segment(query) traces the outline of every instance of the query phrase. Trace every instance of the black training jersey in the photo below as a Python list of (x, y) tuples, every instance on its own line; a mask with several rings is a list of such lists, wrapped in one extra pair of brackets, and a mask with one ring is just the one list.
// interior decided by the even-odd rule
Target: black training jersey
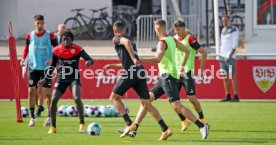
[[(124, 45), (121, 45), (120, 43), (120, 39), (123, 37), (129, 39), (130, 41), (135, 54), (136, 59), (140, 60), (139, 59), (139, 58), (137, 54), (137, 52), (136, 43), (129, 37), (125, 35), (116, 35), (118, 36), (114, 36), (113, 40), (114, 46), (121, 63), (122, 63), (124, 69), (128, 71), (134, 64), (127, 50)], [(143, 69), (144, 67), (142, 65), (137, 69)]]
[(51, 65), (53, 69), (56, 65), (58, 62), (57, 77), (57, 82), (66, 82), (78, 79), (80, 78), (79, 71), (79, 63), (80, 57), (84, 58), (87, 61), (91, 61), (93, 65), (93, 59), (79, 46), (75, 44), (73, 44), (68, 48), (66, 48), (61, 44), (59, 45), (53, 49), (52, 54), (53, 52), (52, 63)]

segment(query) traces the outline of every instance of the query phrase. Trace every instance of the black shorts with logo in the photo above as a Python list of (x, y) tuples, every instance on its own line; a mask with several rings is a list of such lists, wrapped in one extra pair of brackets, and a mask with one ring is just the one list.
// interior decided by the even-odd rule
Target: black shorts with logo
[(62, 94), (64, 94), (68, 86), (70, 86), (70, 90), (72, 87), (72, 86), (76, 85), (80, 85), (81, 87), (81, 84), (80, 79), (72, 79), (74, 80), (66, 81), (57, 81), (54, 86), (54, 89), (57, 90)]
[[(44, 72), (44, 70), (35, 70), (29, 69), (28, 72), (28, 86), (31, 87), (37, 87), (38, 81), (44, 78), (45, 77)], [(52, 84), (52, 81), (50, 80), (46, 82), (43, 86), (43, 87), (47, 88), (51, 88)]]
[(149, 90), (148, 90), (146, 78), (141, 78), (143, 79), (136, 77), (130, 78), (126, 76), (121, 76), (121, 77), (118, 81), (113, 89), (113, 93), (117, 94), (118, 95), (122, 96), (131, 88), (133, 88), (137, 94), (138, 94), (141, 99), (150, 99), (149, 94)]
[(178, 79), (178, 85), (179, 93), (183, 85), (186, 92), (186, 95), (191, 96), (192, 96), (196, 95), (195, 84), (195, 82), (192, 75), (191, 71), (189, 71), (189, 72), (185, 74), (188, 75), (184, 78), (185, 77), (180, 77), (180, 79)]
[(156, 100), (157, 99), (160, 98), (165, 92), (168, 97), (169, 97), (169, 101), (172, 102), (180, 100), (179, 92), (177, 84), (177, 79), (168, 74), (162, 74), (158, 83), (152, 88), (151, 87), (150, 93), (151, 91), (154, 95)]

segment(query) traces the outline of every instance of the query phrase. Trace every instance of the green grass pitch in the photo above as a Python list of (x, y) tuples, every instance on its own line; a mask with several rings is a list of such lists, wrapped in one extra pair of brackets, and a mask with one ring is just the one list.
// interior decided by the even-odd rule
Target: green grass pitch
[[(160, 141), (156, 140), (161, 136), (161, 131), (158, 125), (152, 117), (148, 114), (140, 126), (136, 137), (132, 138), (128, 137), (124, 138), (120, 138), (117, 129), (124, 127), (124, 123), (122, 117), (110, 118), (85, 118), (86, 126), (92, 122), (98, 122), (102, 127), (102, 131), (100, 136), (91, 136), (86, 133), (82, 134), (78, 133), (78, 117), (57, 117), (57, 133), (52, 135), (47, 134), (49, 128), (42, 125), (46, 117), (46, 111), (42, 112), (42, 117), (37, 118), (36, 126), (32, 127), (28, 127), (27, 125), (30, 118), (24, 118), (23, 123), (16, 123), (15, 101), (0, 101), (0, 145), (87, 145), (108, 145), (106, 144), (115, 145), (177, 145), (183, 144), (190, 145), (214, 145), (219, 144), (228, 145), (233, 144), (237, 145), (262, 144), (276, 144), (276, 102), (250, 102), (228, 103), (210, 102), (202, 101), (201, 104), (204, 110), (205, 117), (211, 126), (208, 139), (202, 141), (198, 128), (193, 124), (184, 132), (180, 131), (181, 126), (178, 116), (176, 115), (167, 101), (155, 101), (154, 104), (157, 107), (165, 121), (172, 130), (174, 134), (170, 137), (168, 141)], [(135, 100), (124, 100), (125, 104), (129, 107), (131, 117), (133, 121), (139, 106), (139, 101)], [(107, 105), (112, 103), (108, 100), (93, 100), (84, 100), (84, 104), (93, 105)], [(72, 100), (61, 100), (58, 105), (74, 105)], [(188, 102), (184, 100), (183, 104), (190, 108), (194, 112), (192, 105)], [(27, 102), (22, 100), (22, 106), (27, 107)]]

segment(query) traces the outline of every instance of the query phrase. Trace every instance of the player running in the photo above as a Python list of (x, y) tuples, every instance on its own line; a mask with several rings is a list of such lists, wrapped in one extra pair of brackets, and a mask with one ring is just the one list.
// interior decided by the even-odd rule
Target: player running
[(79, 63), (80, 57), (84, 58), (86, 62), (86, 66), (90, 67), (93, 63), (93, 59), (79, 46), (73, 43), (74, 37), (71, 32), (67, 31), (62, 35), (61, 40), (63, 42), (53, 49), (53, 53), (52, 62), (51, 66), (47, 69), (46, 73), (46, 77), (42, 80), (39, 81), (39, 84), (43, 84), (46, 82), (50, 81), (52, 73), (55, 68), (58, 62), (58, 67), (56, 83), (55, 82), (54, 89), (52, 94), (51, 109), (51, 115), (52, 121), (50, 130), (47, 132), (50, 134), (56, 133), (56, 119), (57, 105), (58, 101), (66, 91), (67, 87), (70, 87), (78, 112), (80, 122), (79, 131), (81, 133), (85, 132), (85, 126), (83, 110), (83, 104), (81, 100), (81, 85), (79, 71)]
[[(51, 99), (51, 94), (50, 96), (52, 82), (50, 81), (46, 83), (41, 87), (37, 86), (37, 84), (39, 80), (44, 78), (44, 71), (47, 65), (50, 61), (52, 57), (52, 46), (56, 46), (57, 45), (54, 34), (49, 32), (50, 31), (45, 30), (44, 25), (45, 21), (44, 20), (44, 16), (42, 15), (36, 15), (35, 14), (34, 19), (35, 30), (27, 34), (26, 39), (25, 47), (23, 52), (23, 56), (21, 61), (20, 63), (22, 67), (24, 64), (24, 62), (28, 55), (28, 74), (29, 72), (28, 79), (28, 100), (30, 109), (31, 117), (31, 118), (28, 125), (30, 126), (34, 126), (35, 124), (35, 111), (36, 97), (40, 98), (43, 97), (47, 96), (48, 108), (49, 110), (49, 103)], [(38, 103), (38, 116), (43, 111), (43, 107), (41, 102), (39, 105)], [(50, 121), (50, 114), (48, 111), (48, 116), (44, 124), (45, 126), (49, 125)], [(25, 76), (22, 77), (25, 78)]]
[[(159, 19), (154, 22), (155, 31), (158, 37), (159, 37), (159, 41), (157, 45), (157, 52), (156, 57), (150, 58), (144, 58), (140, 60), (151, 63), (158, 63), (159, 72), (160, 80), (149, 92), (151, 100), (157, 99), (161, 97), (165, 93), (169, 97), (169, 101), (175, 112), (182, 115), (186, 117), (197, 125), (200, 130), (201, 136), (202, 134), (202, 139), (206, 139), (208, 134), (208, 125), (201, 122), (196, 118), (190, 110), (181, 104), (180, 99), (178, 87), (177, 80), (178, 75), (185, 75), (185, 65), (188, 59), (189, 55), (189, 49), (185, 47), (182, 43), (170, 36), (166, 32), (166, 21)], [(141, 105), (136, 118), (135, 124), (139, 125), (147, 113), (144, 107)], [(179, 68), (176, 65), (176, 49), (179, 49), (183, 54), (185, 51), (185, 55), (181, 62), (180, 70), (176, 70)]]
[(124, 34), (126, 29), (124, 23), (120, 21), (116, 21), (113, 26), (114, 33), (115, 35), (113, 39), (114, 46), (120, 60), (121, 64), (109, 64), (103, 67), (107, 70), (114, 68), (124, 68), (124, 73), (119, 80), (115, 86), (111, 94), (110, 99), (112, 99), (112, 102), (123, 118), (127, 126), (124, 130), (120, 137), (124, 137), (127, 136), (129, 132), (134, 131), (138, 128), (138, 125), (133, 123), (126, 111), (125, 111), (123, 103), (119, 96), (122, 96), (132, 87), (140, 97), (141, 103), (145, 108), (154, 118), (160, 126), (162, 131), (162, 134), (159, 140), (167, 140), (172, 134), (171, 130), (165, 123), (161, 117), (158, 111), (151, 103), (148, 91), (146, 80), (146, 76), (144, 68), (140, 61), (138, 56), (135, 42), (130, 39), (129, 37)]
[[(186, 94), (189, 100), (192, 104), (199, 116), (199, 119), (202, 123), (206, 123), (201, 106), (195, 95), (196, 95), (196, 92), (194, 78), (194, 64), (195, 60), (196, 52), (198, 52), (202, 55), (201, 59), (200, 68), (198, 71), (198, 77), (202, 77), (202, 72), (204, 68), (204, 66), (206, 62), (207, 57), (207, 53), (201, 46), (198, 42), (195, 37), (193, 37), (187, 30), (186, 32), (185, 24), (182, 20), (178, 20), (174, 22), (173, 27), (176, 34), (174, 37), (176, 39), (186, 46), (190, 51), (189, 57), (185, 66), (185, 72), (186, 76), (179, 76), (178, 85), (179, 92), (181, 89), (183, 85), (185, 90), (186, 90)], [(176, 52), (176, 66), (180, 69), (184, 54), (184, 53), (177, 49)], [(181, 123), (182, 127), (182, 131), (186, 130), (190, 123), (190, 122), (186, 117), (181, 114), (178, 114), (182, 122)]]

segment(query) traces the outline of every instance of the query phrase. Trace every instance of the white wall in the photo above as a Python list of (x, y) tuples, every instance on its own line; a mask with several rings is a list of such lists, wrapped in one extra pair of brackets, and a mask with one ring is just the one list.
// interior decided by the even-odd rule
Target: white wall
[(75, 14), (69, 10), (76, 8), (86, 8), (82, 12), (86, 15), (91, 16), (91, 11), (88, 9), (96, 9), (104, 7), (108, 7), (107, 11), (111, 17), (112, 9), (112, 0), (0, 0), (0, 39), (5, 39), (8, 34), (8, 21), (11, 20), (13, 25), (13, 32), (16, 37), (25, 37), (26, 33), (34, 29), (33, 18), (35, 14), (40, 14), (44, 15), (45, 19), (45, 27), (49, 30), (54, 32), (57, 28), (58, 24), (62, 23), (70, 16)]
[(15, 21), (17, 17), (17, 12), (18, 14), (16, 2), (18, 0), (0, 0), (0, 39), (5, 39), (7, 38), (8, 30), (8, 21)]

